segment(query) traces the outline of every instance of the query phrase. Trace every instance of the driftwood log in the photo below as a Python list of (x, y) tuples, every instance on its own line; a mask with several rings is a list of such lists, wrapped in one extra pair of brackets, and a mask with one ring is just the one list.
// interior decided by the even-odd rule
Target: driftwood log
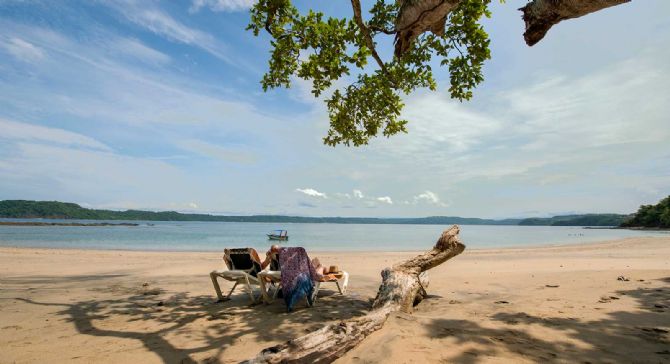
[(428, 282), (426, 271), (439, 265), (462, 252), (466, 248), (458, 239), (459, 227), (455, 225), (442, 233), (436, 244), (430, 251), (382, 271), (382, 283), (372, 305), (372, 309), (367, 315), (357, 318), (329, 324), (318, 330), (303, 336), (263, 350), (254, 358), (244, 362), (248, 364), (257, 363), (329, 363), (337, 359), (356, 346), (369, 335), (383, 326), (390, 313), (397, 311), (411, 313), (414, 306), (426, 296), (426, 289)]

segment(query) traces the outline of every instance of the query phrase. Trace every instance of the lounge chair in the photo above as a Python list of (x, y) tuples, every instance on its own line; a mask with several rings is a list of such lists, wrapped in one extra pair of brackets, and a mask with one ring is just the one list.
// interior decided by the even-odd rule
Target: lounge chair
[[(240, 282), (246, 287), (250, 298), (253, 304), (261, 297), (254, 297), (252, 285), (262, 286), (256, 274), (261, 271), (261, 266), (259, 256), (255, 249), (251, 248), (239, 248), (237, 249), (226, 249), (223, 258), (228, 270), (215, 270), (210, 273), (210, 277), (214, 286), (219, 302), (230, 299), (231, 295)], [(224, 298), (217, 280), (218, 277), (235, 283), (229, 293)]]
[(324, 274), (315, 284), (315, 299), (320, 287), (321, 283), (325, 283), (330, 282), (335, 283), (337, 287), (340, 294), (345, 295), (348, 284), (349, 276), (348, 272), (344, 271), (340, 271), (340, 272)]

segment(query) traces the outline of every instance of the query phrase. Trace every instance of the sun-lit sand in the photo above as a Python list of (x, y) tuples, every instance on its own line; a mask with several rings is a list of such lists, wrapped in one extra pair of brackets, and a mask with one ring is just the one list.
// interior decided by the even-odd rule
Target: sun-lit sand
[[(325, 263), (338, 265), (351, 273), (349, 293), (342, 297), (326, 284), (314, 308), (299, 306), (294, 313), (286, 313), (284, 303), (250, 306), (244, 291), (238, 291), (230, 302), (216, 303), (208, 272), (222, 267), (220, 253), (141, 252), (46, 249), (0, 248), (0, 363), (26, 362), (139, 363), (221, 362), (232, 363), (255, 356), (259, 350), (316, 329), (324, 323), (364, 314), (377, 289), (383, 268), (415, 254), (411, 253), (311, 253)], [(393, 314), (384, 327), (338, 361), (344, 363), (409, 362), (499, 363), (548, 362), (584, 363), (621, 362), (654, 363), (670, 361), (670, 236), (661, 238), (639, 238), (576, 246), (468, 251), (430, 272), (429, 298), (419, 305), (413, 315)]]

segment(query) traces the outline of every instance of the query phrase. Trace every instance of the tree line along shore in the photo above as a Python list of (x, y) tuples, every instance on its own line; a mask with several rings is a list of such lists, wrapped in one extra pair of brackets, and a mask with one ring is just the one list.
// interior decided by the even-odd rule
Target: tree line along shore
[[(555, 216), (547, 218), (497, 219), (468, 218), (449, 216), (436, 216), (417, 218), (378, 218), (356, 217), (311, 217), (276, 215), (231, 216), (204, 214), (181, 213), (174, 211), (154, 211), (132, 210), (119, 211), (85, 208), (77, 204), (57, 201), (7, 200), (0, 201), (0, 218), (29, 219), (121, 220), (131, 221), (135, 220), (150, 221), (191, 221), (295, 223), (380, 224), (428, 224), (443, 225), (452, 224), (475, 225), (510, 225), (533, 226), (592, 226), (638, 228), (670, 228), (670, 195), (655, 205), (642, 205), (636, 213), (627, 215), (621, 214), (580, 214)], [(0, 225), (20, 225), (43, 226), (55, 225), (74, 226), (110, 226), (114, 225), (131, 226), (138, 224), (126, 223), (115, 224), (109, 223), (75, 223), (53, 222), (6, 222), (0, 222)]]

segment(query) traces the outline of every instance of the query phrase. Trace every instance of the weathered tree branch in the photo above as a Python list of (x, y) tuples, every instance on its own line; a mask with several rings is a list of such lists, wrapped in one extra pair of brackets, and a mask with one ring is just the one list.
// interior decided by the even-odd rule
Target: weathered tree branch
[(541, 40), (552, 26), (564, 20), (576, 18), (613, 6), (629, 2), (631, 0), (533, 0), (523, 7), (519, 9), (523, 12), (523, 19), (525, 22), (526, 30), (524, 34), (524, 39), (529, 46), (532, 46)]
[[(456, 8), (462, 0), (403, 0), (396, 22), (395, 55), (400, 57), (408, 51), (416, 38), (424, 32), (430, 31), (438, 35), (444, 34), (446, 19), (450, 12)], [(576, 18), (610, 7), (632, 1), (630, 0), (533, 0), (520, 9), (523, 13), (526, 29), (524, 36), (526, 42), (530, 47), (540, 41), (552, 26), (564, 20)]]
[(351, 0), (352, 7), (354, 14), (354, 20), (364, 37), (366, 44), (366, 46), (370, 49), (372, 56), (375, 60), (384, 73), (388, 74), (388, 72), (383, 61), (381, 59), (376, 50), (375, 44), (369, 31), (362, 18), (361, 4), (359, 0)]
[(248, 364), (267, 363), (329, 363), (337, 359), (356, 346), (366, 337), (383, 326), (390, 313), (396, 311), (411, 312), (414, 305), (426, 296), (425, 288), (428, 284), (426, 271), (439, 265), (462, 252), (466, 248), (458, 239), (459, 227), (455, 225), (443, 232), (432, 250), (404, 262), (391, 268), (387, 268), (382, 271), (382, 282), (369, 314), (358, 318), (329, 324), (319, 330), (306, 335), (266, 349), (260, 352), (257, 357), (244, 362)]
[(418, 36), (425, 32), (430, 31), (437, 35), (443, 35), (445, 31), (446, 21), (448, 15), (459, 4), (461, 0), (404, 0), (399, 11), (396, 21), (395, 56), (399, 58), (409, 50), (411, 45)]

